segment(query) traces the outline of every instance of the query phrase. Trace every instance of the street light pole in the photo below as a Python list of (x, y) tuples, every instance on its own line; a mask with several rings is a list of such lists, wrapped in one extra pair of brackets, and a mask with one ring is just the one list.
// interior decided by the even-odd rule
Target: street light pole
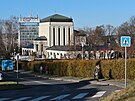
[(82, 43), (82, 61), (83, 59), (83, 51), (84, 43), (82, 41), (81, 45)]
[(15, 48), (14, 51), (13, 55), (14, 55), (13, 59), (15, 60)]

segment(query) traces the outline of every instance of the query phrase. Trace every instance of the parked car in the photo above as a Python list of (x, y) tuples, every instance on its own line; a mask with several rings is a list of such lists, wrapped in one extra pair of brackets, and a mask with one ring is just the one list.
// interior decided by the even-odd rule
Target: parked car
[(2, 73), (0, 73), (0, 81), (4, 80), (3, 79)]

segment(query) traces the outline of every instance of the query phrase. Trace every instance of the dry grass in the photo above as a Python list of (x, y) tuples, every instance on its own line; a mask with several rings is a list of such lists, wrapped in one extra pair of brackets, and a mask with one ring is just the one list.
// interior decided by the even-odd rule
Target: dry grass
[(0, 82), (0, 90), (11, 90), (22, 89), (27, 88), (29, 87), (21, 84), (17, 84), (16, 82)]
[(18, 84), (15, 82), (0, 82), (0, 85), (5, 85), (14, 84)]
[(135, 101), (135, 84), (131, 85), (133, 86), (127, 87), (126, 89), (120, 90), (122, 91), (112, 93), (111, 95), (103, 99), (102, 101)]

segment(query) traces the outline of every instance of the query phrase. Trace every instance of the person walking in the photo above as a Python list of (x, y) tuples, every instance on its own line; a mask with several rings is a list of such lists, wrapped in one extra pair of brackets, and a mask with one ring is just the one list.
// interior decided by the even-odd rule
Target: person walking
[(99, 64), (97, 65), (96, 66), (96, 67), (94, 71), (94, 77), (98, 82), (99, 80), (100, 68)]
[(46, 64), (45, 71), (46, 75), (48, 75), (48, 66)]
[(42, 74), (43, 70), (42, 64), (40, 67), (40, 76)]

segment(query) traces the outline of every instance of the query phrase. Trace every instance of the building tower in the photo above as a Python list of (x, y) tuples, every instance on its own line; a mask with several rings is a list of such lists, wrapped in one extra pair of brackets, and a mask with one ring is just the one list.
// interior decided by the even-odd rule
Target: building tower
[(40, 20), (38, 16), (36, 17), (32, 17), (32, 15), (29, 17), (21, 17), (20, 15), (19, 20), (19, 25), (18, 40), (18, 45), (19, 49), (23, 47), (33, 43), (33, 40), (37, 38), (39, 35), (39, 24)]

